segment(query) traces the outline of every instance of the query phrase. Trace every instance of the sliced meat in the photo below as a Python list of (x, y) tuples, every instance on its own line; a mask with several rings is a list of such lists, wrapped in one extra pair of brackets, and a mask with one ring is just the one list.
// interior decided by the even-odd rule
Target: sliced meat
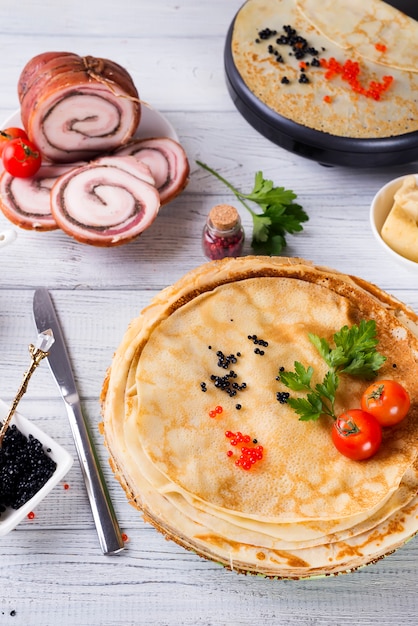
[(115, 246), (123, 244), (135, 238), (151, 225), (158, 213), (161, 202), (156, 187), (143, 178), (152, 179), (147, 168), (137, 162), (134, 157), (114, 157), (101, 158), (86, 165), (73, 169), (56, 181), (51, 192), (51, 211), (59, 227), (79, 242), (97, 246)]
[(32, 58), (23, 69), (18, 82), (18, 91), (21, 107), (21, 119), (30, 139), (36, 143), (45, 159), (56, 162), (72, 162), (91, 159), (103, 152), (110, 152), (133, 137), (140, 121), (141, 105), (137, 90), (129, 73), (121, 66), (113, 61), (89, 56), (81, 57), (76, 54), (65, 52), (47, 52)]
[(148, 165), (140, 161), (129, 155), (125, 156), (118, 156), (116, 161), (115, 156), (107, 155), (94, 160), (94, 164), (96, 167), (100, 165), (107, 166), (115, 166), (115, 164), (122, 169), (143, 180), (149, 184), (155, 187), (155, 180)]
[(50, 204), (50, 191), (57, 178), (71, 169), (76, 165), (56, 164), (43, 164), (34, 177), (24, 178), (15, 177), (4, 171), (0, 179), (0, 209), (11, 222), (26, 230), (47, 231), (56, 229), (58, 227), (51, 213)]
[(161, 205), (166, 204), (179, 194), (186, 186), (189, 180), (190, 167), (187, 156), (182, 146), (173, 139), (165, 137), (158, 138), (138, 139), (130, 141), (127, 145), (120, 148), (115, 151), (115, 155), (130, 155), (134, 156), (139, 160), (148, 165), (154, 177), (156, 186), (160, 195)]

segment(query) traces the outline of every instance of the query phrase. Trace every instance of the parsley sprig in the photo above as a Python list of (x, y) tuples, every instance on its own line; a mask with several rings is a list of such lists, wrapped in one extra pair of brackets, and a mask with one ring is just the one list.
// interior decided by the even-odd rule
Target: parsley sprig
[[(197, 160), (197, 164), (223, 182), (234, 194), (251, 215), (253, 220), (252, 247), (256, 254), (280, 255), (287, 244), (285, 234), (293, 234), (303, 230), (302, 222), (308, 221), (309, 217), (301, 206), (292, 201), (297, 197), (293, 191), (274, 186), (273, 181), (265, 179), (261, 171), (256, 172), (253, 189), (248, 195), (241, 192), (217, 172), (204, 163)], [(263, 209), (263, 213), (256, 213), (247, 202), (253, 202)]]
[(374, 320), (362, 320), (359, 325), (344, 326), (333, 336), (335, 347), (331, 348), (327, 341), (311, 333), (307, 334), (310, 340), (326, 363), (329, 368), (322, 382), (312, 386), (312, 377), (314, 373), (312, 366), (306, 367), (298, 361), (294, 362), (295, 372), (280, 372), (280, 381), (292, 391), (307, 392), (305, 397), (289, 398), (288, 403), (300, 417), (301, 421), (317, 420), (324, 414), (336, 419), (334, 407), (340, 374), (346, 374), (368, 380), (373, 379), (387, 358), (377, 351), (376, 324)]

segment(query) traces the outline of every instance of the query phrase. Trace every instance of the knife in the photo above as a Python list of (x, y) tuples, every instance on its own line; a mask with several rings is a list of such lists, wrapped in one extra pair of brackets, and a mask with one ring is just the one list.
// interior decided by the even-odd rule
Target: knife
[(116, 554), (124, 549), (124, 542), (104, 480), (88, 429), (82, 412), (81, 405), (69, 357), (60, 324), (58, 319), (48, 289), (40, 288), (35, 291), (33, 301), (33, 313), (36, 327), (39, 333), (48, 328), (52, 330), (55, 341), (50, 350), (47, 359), (50, 368), (64, 401), (88, 495), (98, 536), (103, 554), (108, 555)]

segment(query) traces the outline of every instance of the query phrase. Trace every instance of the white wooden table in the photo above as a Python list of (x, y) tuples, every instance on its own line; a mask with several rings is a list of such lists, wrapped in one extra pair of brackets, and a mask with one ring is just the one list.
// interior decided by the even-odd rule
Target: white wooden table
[[(25, 519), (16, 530), (0, 540), (0, 624), (63, 626), (154, 625), (333, 625), (417, 625), (418, 539), (413, 540), (393, 555), (352, 575), (309, 581), (270, 581), (233, 574), (166, 541), (132, 509), (111, 473), (97, 427), (100, 418), (99, 395), (106, 368), (129, 322), (151, 299), (154, 294), (204, 261), (199, 238), (208, 210), (218, 202), (232, 201), (225, 188), (196, 165), (196, 158), (206, 162), (244, 190), (251, 188), (255, 171), (260, 170), (275, 183), (293, 189), (310, 217), (303, 233), (289, 238), (287, 252), (371, 280), (418, 310), (418, 278), (394, 265), (373, 239), (369, 225), (369, 204), (378, 187), (397, 175), (417, 171), (418, 163), (383, 170), (327, 168), (282, 150), (255, 132), (236, 111), (226, 89), (223, 70), (223, 47), (227, 29), (242, 0), (117, 0), (1, 0), (0, 118), (5, 119), (18, 108), (16, 85), (21, 68), (34, 55), (44, 51), (63, 50), (111, 58), (127, 68), (133, 77), (142, 98), (158, 109), (174, 125), (191, 162), (191, 181), (185, 193), (163, 210), (151, 229), (133, 243), (109, 250), (79, 245), (59, 231), (43, 234), (20, 230), (16, 241), (0, 253), (0, 397), (10, 403), (28, 364), (28, 344), (33, 341), (32, 300), (35, 287), (44, 286), (50, 290), (65, 333), (83, 403), (120, 524), (129, 539), (125, 550), (115, 557), (102, 556), (77, 460), (66, 478), (69, 489), (60, 484), (36, 510), (34, 520)], [(19, 409), (76, 456), (70, 430), (58, 391), (45, 363), (37, 372)], [(243, 207), (240, 212), (247, 232), (246, 253), (250, 252), (251, 222)], [(0, 230), (11, 225), (0, 215)]]

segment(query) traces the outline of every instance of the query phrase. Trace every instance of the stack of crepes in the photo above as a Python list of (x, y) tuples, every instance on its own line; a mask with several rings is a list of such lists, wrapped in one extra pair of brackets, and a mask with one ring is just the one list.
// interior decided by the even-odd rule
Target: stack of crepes
[[(112, 467), (129, 500), (162, 533), (179, 544), (236, 571), (292, 579), (346, 572), (375, 561), (397, 548), (418, 531), (418, 316), (402, 303), (366, 281), (297, 259), (248, 256), (208, 263), (192, 271), (159, 294), (129, 326), (109, 368), (102, 392), (103, 432)], [(284, 399), (285, 388), (279, 379), (280, 367), (292, 371), (295, 360), (314, 368), (313, 383), (321, 381), (327, 368), (307, 336), (312, 332), (332, 343), (334, 332), (364, 320), (376, 320), (378, 349), (386, 358), (378, 378), (394, 378), (407, 388), (412, 399), (408, 416), (395, 427), (385, 429), (381, 449), (368, 461), (354, 462), (340, 454), (331, 442), (331, 419), (323, 416), (317, 422), (302, 422)], [(336, 413), (360, 406), (360, 397), (369, 382), (342, 375), (335, 405)], [(247, 470), (236, 464), (242, 446), (263, 448), (262, 457)], [(230, 444), (240, 431), (246, 443)]]

